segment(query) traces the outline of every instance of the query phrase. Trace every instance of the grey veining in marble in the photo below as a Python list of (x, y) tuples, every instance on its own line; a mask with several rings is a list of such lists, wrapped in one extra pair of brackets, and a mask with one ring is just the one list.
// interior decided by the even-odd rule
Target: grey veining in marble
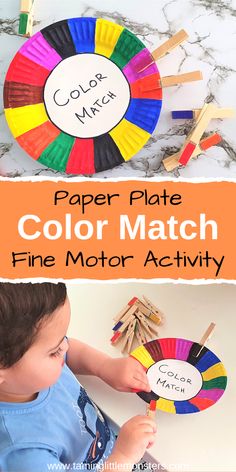
[[(178, 169), (169, 174), (163, 169), (162, 158), (178, 151), (191, 127), (191, 121), (172, 121), (170, 111), (174, 109), (201, 107), (204, 101), (213, 102), (220, 106), (236, 108), (236, 0), (123, 0), (88, 0), (88, 2), (77, 0), (35, 0), (35, 16), (34, 33), (45, 26), (61, 19), (79, 16), (91, 16), (107, 18), (125, 26), (133, 32), (152, 50), (182, 27), (189, 31), (189, 40), (160, 61), (158, 65), (162, 76), (186, 72), (199, 69), (203, 72), (204, 80), (164, 90), (163, 108), (160, 120), (154, 133), (144, 148), (128, 162), (111, 170), (102, 172), (91, 177), (103, 178), (172, 176), (177, 177), (207, 177), (236, 178), (236, 132), (235, 119), (212, 121), (207, 129), (206, 136), (215, 131), (222, 135), (223, 141), (217, 146), (209, 150), (190, 162), (185, 168)], [(4, 117), (2, 100), (1, 99), (0, 120), (0, 175), (8, 177), (31, 176), (67, 176), (46, 168), (29, 157), (16, 143), (9, 130)], [(20, 0), (0, 0), (0, 35), (1, 47), (0, 64), (1, 68), (0, 85), (2, 89), (7, 69), (12, 58), (25, 40), (17, 35)]]

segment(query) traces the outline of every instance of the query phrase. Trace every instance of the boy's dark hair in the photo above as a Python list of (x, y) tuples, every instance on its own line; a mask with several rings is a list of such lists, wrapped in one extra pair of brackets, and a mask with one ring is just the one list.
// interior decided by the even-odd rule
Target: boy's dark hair
[(64, 304), (67, 294), (65, 284), (61, 283), (56, 284), (50, 283), (0, 283), (0, 367), (5, 368), (9, 368), (19, 360), (29, 348), (32, 344), (37, 334), (40, 323), (44, 317), (50, 316), (56, 309)]

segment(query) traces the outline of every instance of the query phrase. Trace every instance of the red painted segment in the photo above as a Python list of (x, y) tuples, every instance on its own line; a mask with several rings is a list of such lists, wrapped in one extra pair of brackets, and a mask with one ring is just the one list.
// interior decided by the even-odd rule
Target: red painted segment
[(182, 153), (179, 159), (179, 164), (184, 165), (186, 165), (191, 157), (196, 147), (196, 144), (189, 142)]
[(130, 85), (132, 98), (139, 98), (154, 99), (161, 100), (162, 98), (162, 89), (160, 86), (160, 75), (158, 74), (153, 74), (142, 78), (131, 84)]
[(188, 401), (195, 406), (200, 409), (198, 410), (203, 410), (213, 405), (215, 402), (214, 400), (203, 398), (196, 397)]
[(91, 175), (91, 174), (95, 173), (94, 160), (94, 143), (93, 139), (85, 139), (77, 138), (72, 148), (68, 161), (66, 169), (66, 173), (77, 174), (87, 174)]
[(50, 73), (50, 71), (32, 61), (18, 52), (13, 59), (9, 67), (6, 77), (6, 81), (11, 81), (33, 85), (42, 86), (45, 84), (46, 80)]

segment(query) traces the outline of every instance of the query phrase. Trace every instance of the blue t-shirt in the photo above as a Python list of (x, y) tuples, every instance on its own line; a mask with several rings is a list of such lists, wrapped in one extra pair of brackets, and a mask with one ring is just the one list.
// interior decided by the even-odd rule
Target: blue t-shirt
[(47, 472), (51, 470), (81, 470), (102, 462), (111, 454), (114, 444), (115, 436), (105, 417), (88, 396), (85, 390), (80, 384), (68, 367), (64, 365), (60, 378), (52, 387), (39, 393), (34, 401), (23, 403), (12, 403), (0, 402), (0, 472)]

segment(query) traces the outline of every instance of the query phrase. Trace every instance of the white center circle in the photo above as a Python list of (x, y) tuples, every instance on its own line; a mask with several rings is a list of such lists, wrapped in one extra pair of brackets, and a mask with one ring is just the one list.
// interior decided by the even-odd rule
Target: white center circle
[(200, 372), (192, 365), (182, 360), (170, 359), (166, 359), (157, 362), (149, 368), (147, 374), (151, 389), (156, 394), (165, 399), (177, 401), (185, 401), (195, 397), (202, 387), (202, 377)]
[(119, 123), (125, 114), (128, 108), (130, 100), (130, 90), (128, 82), (121, 70), (112, 61), (101, 55), (85, 53), (72, 56), (61, 61), (50, 74), (46, 82), (44, 90), (44, 101), (47, 112), (50, 119), (59, 129), (72, 136), (84, 138), (91, 138), (107, 133)]

